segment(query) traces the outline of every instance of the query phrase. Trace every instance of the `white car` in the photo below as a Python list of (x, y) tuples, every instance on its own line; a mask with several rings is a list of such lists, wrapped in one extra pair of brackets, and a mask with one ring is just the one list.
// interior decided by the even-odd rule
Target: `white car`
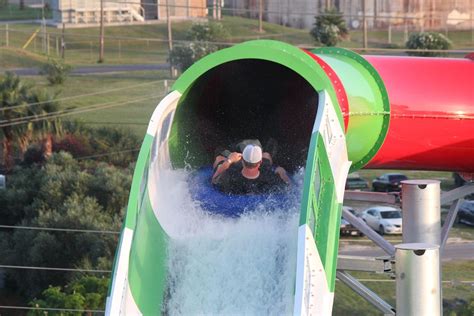
[(362, 215), (362, 219), (373, 229), (378, 232), (382, 235), (387, 234), (402, 234), (402, 215), (401, 210), (396, 208), (384, 206), (376, 206), (365, 210)]

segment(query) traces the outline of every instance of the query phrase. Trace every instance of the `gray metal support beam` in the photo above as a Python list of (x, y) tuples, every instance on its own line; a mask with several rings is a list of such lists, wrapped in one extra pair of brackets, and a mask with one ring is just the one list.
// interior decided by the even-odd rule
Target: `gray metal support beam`
[(348, 286), (362, 297), (381, 311), (386, 315), (396, 315), (395, 309), (381, 298), (360, 282), (345, 271), (336, 271), (336, 277), (342, 282)]
[(440, 181), (434, 180), (407, 180), (402, 182), (402, 194), (403, 198), (402, 202), (403, 218), (403, 243), (427, 243), (439, 245), (441, 241), (440, 196)]
[(378, 192), (358, 191), (346, 190), (344, 196), (344, 200), (361, 201), (371, 202), (384, 203), (394, 204), (397, 202), (397, 198), (396, 194), (394, 194)]
[(381, 248), (388, 254), (393, 257), (395, 254), (395, 247), (381, 236), (365, 223), (365, 222), (348, 211), (343, 209), (342, 214), (344, 219), (345, 219), (351, 224), (358, 229)]
[(470, 194), (474, 193), (474, 183), (469, 183), (457, 188), (447, 192), (443, 192), (441, 196), (441, 200), (440, 204), (443, 205), (448, 204), (456, 200), (464, 197)]
[(405, 316), (416, 316), (423, 315), (438, 316), (442, 315), (441, 296), (441, 290), (439, 256), (439, 245), (420, 243), (408, 243), (396, 245), (396, 302), (397, 314)]
[(338, 260), (337, 269), (339, 270), (360, 271), (380, 273), (387, 273), (392, 271), (392, 261), (391, 257), (371, 257), (359, 256), (339, 255)]
[(463, 199), (458, 199), (453, 202), (447, 215), (444, 224), (442, 228), (441, 235), (440, 251), (442, 252), (446, 244), (449, 234), (449, 232), (456, 218), (458, 211), (459, 207), (463, 201)]

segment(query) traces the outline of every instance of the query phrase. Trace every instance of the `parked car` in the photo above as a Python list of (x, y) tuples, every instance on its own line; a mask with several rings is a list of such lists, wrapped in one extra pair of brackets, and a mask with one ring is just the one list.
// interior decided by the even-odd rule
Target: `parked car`
[[(355, 227), (346, 220), (345, 219), (341, 217), (340, 234), (340, 235), (359, 236), (363, 236), (363, 233), (361, 232)], [(359, 213), (354, 209), (350, 207), (344, 206), (343, 205), (343, 209), (347, 210), (357, 217), (359, 217)]]
[(393, 207), (381, 206), (376, 206), (365, 210), (362, 214), (362, 219), (373, 229), (378, 232), (382, 235), (387, 234), (402, 234), (402, 215), (401, 210)]
[(357, 173), (352, 173), (350, 174), (349, 174), (346, 181), (345, 188), (347, 190), (361, 190), (368, 189), (369, 187), (368, 182), (364, 179)]
[(458, 213), (458, 223), (464, 223), (470, 225), (474, 225), (474, 201), (464, 201), (459, 208)]
[(402, 174), (398, 173), (388, 173), (380, 176), (373, 180), (372, 185), (374, 191), (384, 192), (401, 191), (401, 181), (409, 179), (408, 178), (408, 177)]

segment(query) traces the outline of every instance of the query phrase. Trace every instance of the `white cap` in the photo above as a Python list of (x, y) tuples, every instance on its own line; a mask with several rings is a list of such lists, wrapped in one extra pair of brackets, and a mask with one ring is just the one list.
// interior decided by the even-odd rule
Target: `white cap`
[(243, 152), (242, 156), (245, 161), (249, 163), (257, 163), (261, 161), (262, 159), (262, 150), (259, 146), (253, 145), (249, 144), (251, 145), (247, 145), (243, 151)]

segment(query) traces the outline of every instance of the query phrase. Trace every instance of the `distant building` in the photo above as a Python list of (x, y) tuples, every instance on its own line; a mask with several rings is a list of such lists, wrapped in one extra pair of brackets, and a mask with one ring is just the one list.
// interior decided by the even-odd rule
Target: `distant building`
[[(109, 24), (136, 23), (166, 19), (166, 0), (103, 0), (104, 22)], [(59, 24), (65, 23), (76, 26), (100, 23), (101, 5), (101, 0), (51, 0), (51, 8), (53, 11), (53, 17), (54, 23)], [(180, 19), (200, 17), (207, 17), (206, 0), (168, 0), (170, 18), (175, 19)]]
[[(448, 27), (462, 29), (468, 29), (472, 28), (471, 18), (474, 10), (472, 0), (366, 0), (366, 7), (365, 12), (367, 17), (368, 27), (386, 27), (389, 23), (393, 26), (405, 25), (427, 29), (436, 29)], [(315, 21), (314, 16), (322, 13), (328, 4), (339, 9), (344, 15), (349, 27), (357, 29), (361, 27), (363, 13), (361, 0), (264, 0), (264, 19), (270, 22), (300, 28), (311, 28)], [(259, 0), (228, 0), (224, 3), (226, 8), (233, 9), (234, 14), (256, 18), (258, 16)]]

